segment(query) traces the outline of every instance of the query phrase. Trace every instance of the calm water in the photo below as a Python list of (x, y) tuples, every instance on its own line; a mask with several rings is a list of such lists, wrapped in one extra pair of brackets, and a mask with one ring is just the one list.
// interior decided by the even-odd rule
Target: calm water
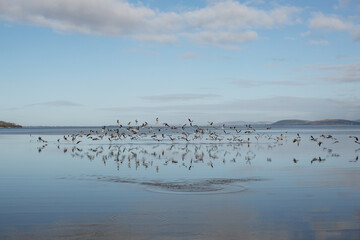
[[(175, 131), (165, 130), (165, 140), (155, 141), (149, 136), (134, 140), (110, 141), (105, 136), (102, 140), (92, 141), (83, 136), (80, 143), (65, 141), (63, 137), (82, 131), (86, 134), (91, 128), (50, 128), (0, 129), (0, 239), (360, 239), (360, 164), (357, 158), (360, 153), (360, 147), (351, 136), (360, 137), (360, 127), (337, 127), (273, 128), (269, 130), (261, 128), (247, 136), (244, 128), (237, 136), (244, 141), (233, 140), (233, 135), (224, 133), (220, 129), (216, 131), (222, 142), (204, 138), (191, 141), (180, 140), (172, 142), (167, 135), (174, 137), (183, 136)], [(47, 142), (37, 142), (39, 135)], [(317, 138), (317, 142), (310, 140), (310, 136)], [(298, 133), (301, 137), (294, 143)]]

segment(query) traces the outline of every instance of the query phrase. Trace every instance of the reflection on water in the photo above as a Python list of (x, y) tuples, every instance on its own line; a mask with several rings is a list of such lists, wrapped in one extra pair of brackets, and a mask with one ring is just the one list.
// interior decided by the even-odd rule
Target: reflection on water
[(153, 128), (151, 132), (148, 126), (143, 129), (140, 125), (138, 133), (137, 128), (87, 129), (51, 129), (48, 134), (44, 129), (31, 132), (11, 134), (8, 129), (6, 134), (0, 134), (0, 239), (360, 239), (360, 170), (358, 158), (360, 148), (355, 137), (360, 136), (360, 128), (355, 127), (341, 128), (281, 129), (221, 128), (203, 127), (203, 132), (196, 127), (192, 128)]
[[(115, 161), (118, 170), (123, 165), (136, 168), (142, 167), (146, 168), (153, 167), (158, 171), (160, 166), (175, 165), (191, 170), (195, 166), (201, 164), (206, 165), (212, 168), (219, 162), (223, 164), (245, 160), (246, 164), (250, 164), (256, 158), (259, 153), (265, 154), (267, 162), (272, 162), (272, 153), (278, 148), (289, 155), (286, 157), (296, 164), (301, 160), (311, 164), (324, 162), (330, 158), (339, 158), (341, 151), (350, 149), (355, 153), (348, 162), (357, 162), (359, 158), (357, 154), (360, 149), (359, 146), (358, 137), (353, 135), (345, 136), (341, 134), (337, 136), (333, 134), (321, 134), (317, 135), (308, 133), (302, 134), (298, 132), (289, 133), (285, 131), (269, 132), (267, 128), (259, 131), (250, 126), (244, 129), (233, 127), (212, 127), (180, 128), (169, 126), (169, 128), (138, 127), (118, 128), (102, 128), (102, 131), (92, 130), (79, 132), (62, 136), (56, 140), (52, 138), (46, 140), (42, 136), (37, 137), (38, 146), (36, 150), (40, 153), (51, 144), (64, 153), (70, 154), (74, 158), (86, 158), (90, 160), (100, 159), (105, 164), (109, 161)], [(305, 159), (301, 159), (304, 151), (312, 154)]]
[[(267, 144), (261, 144), (257, 143), (250, 145), (228, 143), (222, 144), (188, 144), (150, 144), (145, 144), (97, 145), (88, 146), (76, 145), (63, 145), (57, 144), (56, 147), (59, 151), (70, 155), (74, 158), (88, 159), (89, 161), (100, 160), (105, 164), (109, 161), (114, 161), (118, 170), (122, 166), (133, 167), (137, 169), (140, 167), (149, 168), (154, 167), (156, 171), (159, 171), (159, 167), (166, 166), (170, 164), (178, 166), (190, 170), (200, 164), (207, 166), (212, 168), (221, 162), (223, 164), (234, 164), (238, 161), (245, 161), (246, 164), (251, 164), (252, 160), (256, 159), (259, 152), (266, 155), (266, 162), (272, 162), (272, 155), (274, 148), (279, 147), (286, 148), (283, 142), (281, 145)], [(311, 149), (313, 157), (309, 157), (303, 159), (292, 152), (288, 151), (288, 160), (296, 164), (301, 160), (311, 164), (324, 162), (328, 159), (335, 159), (340, 157), (339, 151), (333, 149), (328, 147), (316, 148)], [(357, 152), (360, 150), (355, 148), (353, 157), (349, 157), (349, 162), (357, 162), (359, 158)], [(48, 145), (47, 143), (36, 148), (40, 154)], [(304, 151), (309, 151), (305, 146)]]
[(231, 193), (240, 192), (246, 189), (238, 183), (246, 183), (254, 181), (262, 181), (265, 179), (253, 178), (231, 179), (218, 178), (208, 179), (191, 179), (172, 181), (171, 182), (167, 181), (139, 181), (135, 179), (117, 178), (113, 177), (93, 176), (88, 176), (88, 178), (82, 178), (84, 179), (102, 181), (120, 183), (125, 183), (138, 184), (142, 185), (146, 187), (145, 189), (151, 191), (165, 193), (198, 194), (207, 194), (214, 193), (218, 194), (225, 193)]

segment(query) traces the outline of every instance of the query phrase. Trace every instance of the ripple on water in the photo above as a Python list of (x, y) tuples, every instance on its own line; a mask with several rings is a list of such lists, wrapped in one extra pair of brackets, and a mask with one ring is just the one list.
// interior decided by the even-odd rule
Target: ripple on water
[(181, 194), (221, 194), (241, 192), (246, 190), (247, 188), (239, 184), (242, 183), (257, 181), (262, 181), (265, 179), (255, 178), (245, 178), (235, 179), (221, 178), (199, 179), (193, 179), (170, 181), (160, 181), (156, 180), (152, 181), (140, 181), (133, 179), (128, 179), (112, 177), (102, 177), (98, 176), (94, 179), (101, 181), (113, 182), (118, 183), (125, 183), (138, 184), (144, 186), (145, 190), (158, 193)]
[(226, 183), (213, 183), (209, 181), (205, 180), (206, 181), (187, 181), (165, 182), (164, 183), (158, 182), (150, 182), (142, 183), (142, 185), (146, 185), (145, 190), (158, 193), (179, 194), (216, 194), (233, 193), (240, 192), (246, 190), (246, 188), (240, 185), (233, 182)]

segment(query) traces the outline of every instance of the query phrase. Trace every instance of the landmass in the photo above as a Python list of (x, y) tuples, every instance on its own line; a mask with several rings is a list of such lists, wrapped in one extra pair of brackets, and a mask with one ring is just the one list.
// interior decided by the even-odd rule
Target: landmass
[(227, 126), (237, 126), (254, 125), (268, 125), (272, 123), (268, 121), (260, 121), (256, 122), (246, 121), (229, 121), (227, 122), (223, 122), (214, 124), (217, 126), (220, 126), (224, 124)]
[(329, 119), (313, 121), (303, 120), (294, 119), (291, 119), (287, 120), (281, 120), (273, 123), (270, 125), (360, 125), (360, 122), (347, 120), (343, 119)]
[(0, 121), (0, 128), (23, 128), (21, 127), (23, 126), (19, 125), (16, 124), (3, 121)]

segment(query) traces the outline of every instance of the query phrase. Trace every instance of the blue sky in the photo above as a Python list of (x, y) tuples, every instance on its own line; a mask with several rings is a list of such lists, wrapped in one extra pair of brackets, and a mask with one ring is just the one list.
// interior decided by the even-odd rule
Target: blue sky
[(289, 1), (246, 1), (226, 0), (175, 1), (155, 0), (147, 1), (91, 0), (0, 0), (0, 119), (25, 125), (100, 125), (115, 124), (118, 119), (123, 123), (136, 119), (150, 122), (158, 116), (162, 122), (181, 123), (192, 117), (197, 123), (243, 120), (248, 121), (272, 121), (295, 118), (312, 120), (330, 118), (360, 119), (360, 2), (353, 0)]

